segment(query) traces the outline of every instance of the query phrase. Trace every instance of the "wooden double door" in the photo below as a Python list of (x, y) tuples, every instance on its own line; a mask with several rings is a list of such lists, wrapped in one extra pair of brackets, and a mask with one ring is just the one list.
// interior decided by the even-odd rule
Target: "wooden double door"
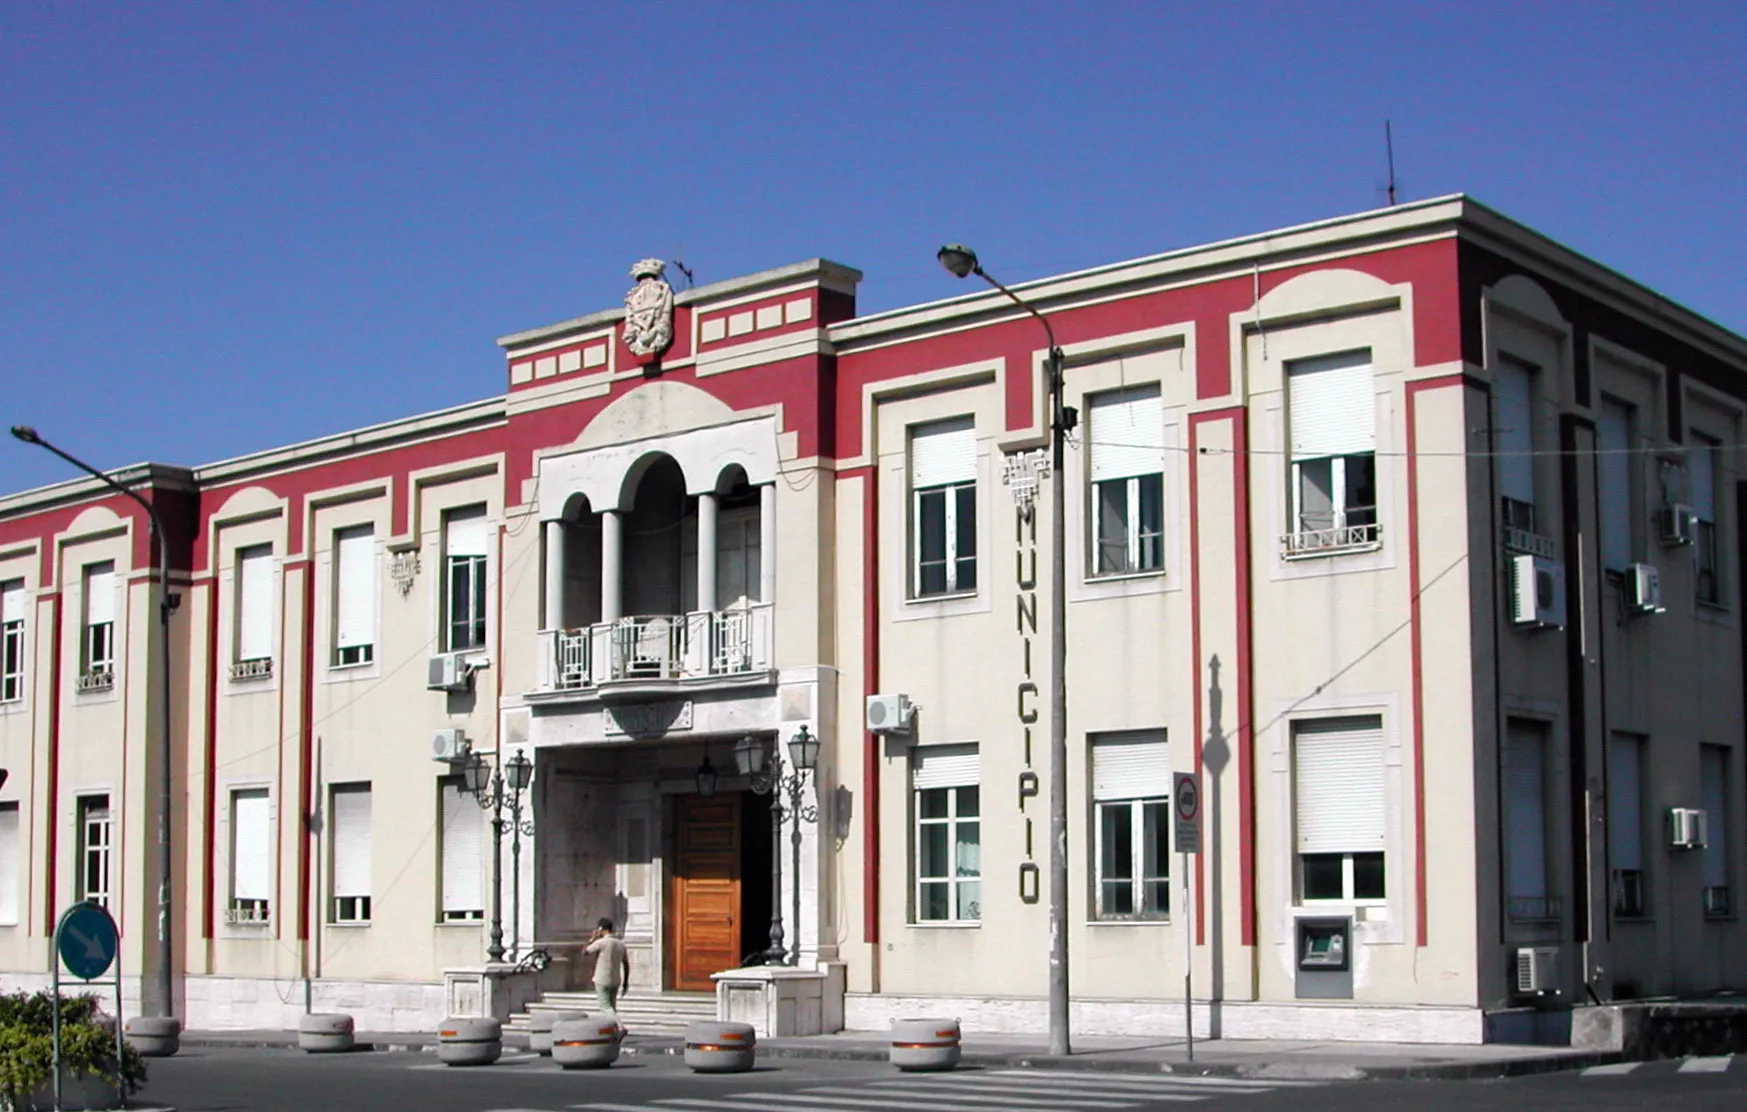
[(667, 987), (680, 991), (715, 991), (711, 974), (739, 967), (745, 954), (763, 947), (768, 930), (770, 851), (768, 809), (746, 793), (723, 793), (711, 796), (681, 795), (674, 798), (674, 847), (665, 900)]

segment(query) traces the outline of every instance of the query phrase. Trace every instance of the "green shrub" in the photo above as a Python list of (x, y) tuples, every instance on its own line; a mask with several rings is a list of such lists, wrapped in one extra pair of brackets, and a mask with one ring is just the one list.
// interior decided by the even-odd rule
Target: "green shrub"
[[(0, 1095), (12, 1109), (26, 1106), (32, 1093), (52, 1082), (53, 1058), (52, 1034), (55, 1002), (51, 993), (44, 991), (33, 994), (22, 993), (0, 994)], [(98, 1021), (99, 1001), (92, 995), (59, 998), (62, 1067), (67, 1075), (96, 1075), (112, 1079), (115, 1075), (115, 1039), (113, 1030)], [(138, 1052), (128, 1045), (123, 1050), (122, 1079), (127, 1094), (135, 1092), (146, 1080), (146, 1068)]]

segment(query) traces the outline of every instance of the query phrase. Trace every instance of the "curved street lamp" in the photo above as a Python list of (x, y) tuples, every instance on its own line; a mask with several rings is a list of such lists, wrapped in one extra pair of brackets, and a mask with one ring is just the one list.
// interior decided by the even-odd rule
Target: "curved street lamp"
[(157, 931), (158, 967), (157, 973), (158, 1015), (174, 1017), (174, 982), (171, 899), (173, 867), (171, 824), (172, 777), (171, 647), (171, 615), (178, 608), (179, 597), (169, 592), (168, 539), (155, 505), (139, 493), (46, 440), (32, 426), (11, 426), (11, 435), (22, 442), (46, 450), (140, 505), (147, 513), (157, 566), (162, 666), (160, 698), (162, 713), (162, 733), (156, 768), (158, 783), (158, 869), (160, 876)]
[(985, 271), (973, 249), (957, 243), (942, 246), (936, 254), (941, 264), (958, 279), (977, 275), (1042, 324), (1049, 343), (1045, 369), (1050, 406), (1051, 455), (1050, 460), (1051, 494), (1051, 726), (1049, 756), (1050, 789), (1049, 922), (1049, 1025), (1050, 1053), (1058, 1055), (1070, 1054), (1068, 922), (1066, 743), (1066, 562), (1064, 488), (1064, 449), (1067, 433), (1077, 425), (1077, 412), (1064, 404), (1064, 356), (1047, 317)]

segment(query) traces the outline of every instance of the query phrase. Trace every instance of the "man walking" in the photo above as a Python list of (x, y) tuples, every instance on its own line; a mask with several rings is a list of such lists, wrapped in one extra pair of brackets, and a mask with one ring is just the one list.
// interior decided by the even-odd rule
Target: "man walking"
[(616, 1017), (617, 1000), (629, 978), (629, 962), (627, 946), (614, 934), (614, 923), (610, 918), (602, 917), (585, 951), (597, 957), (593, 978), (599, 1006), (603, 1013)]

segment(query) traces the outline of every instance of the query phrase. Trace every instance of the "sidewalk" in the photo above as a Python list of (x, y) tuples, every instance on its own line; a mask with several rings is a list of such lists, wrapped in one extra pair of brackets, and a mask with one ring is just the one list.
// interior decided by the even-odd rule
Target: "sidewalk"
[[(1045, 1037), (1033, 1035), (966, 1034), (963, 1042), (964, 1066), (1088, 1070), (1126, 1073), (1327, 1080), (1481, 1079), (1578, 1069), (1621, 1060), (1621, 1053), (1519, 1045), (1433, 1045), (1255, 1040), (1197, 1041), (1191, 1063), (1181, 1040), (1085, 1038), (1075, 1040), (1075, 1052), (1069, 1057), (1050, 1056)], [(760, 1058), (885, 1061), (890, 1047), (885, 1032), (848, 1032), (834, 1035), (759, 1040)], [(257, 1030), (183, 1033), (182, 1047), (296, 1047), (296, 1032)], [(358, 1033), (359, 1049), (424, 1052), (435, 1047), (435, 1032)], [(673, 1037), (639, 1036), (632, 1032), (623, 1046), (625, 1055), (683, 1054), (683, 1040)], [(506, 1032), (505, 1049), (526, 1049), (525, 1035)]]

